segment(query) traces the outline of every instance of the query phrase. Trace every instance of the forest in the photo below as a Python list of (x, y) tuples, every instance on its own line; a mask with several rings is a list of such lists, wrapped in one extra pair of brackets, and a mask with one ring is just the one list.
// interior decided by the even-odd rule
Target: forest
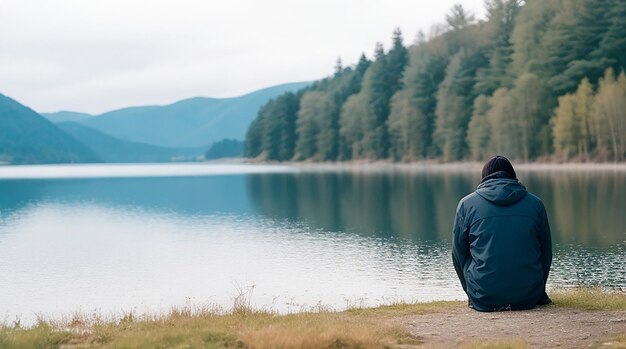
[(455, 5), (445, 16), (445, 23), (433, 26), (427, 34), (420, 31), (409, 46), (405, 46), (402, 32), (398, 28), (392, 34), (392, 46), (387, 50), (378, 42), (370, 59), (364, 53), (357, 63), (345, 67), (338, 58), (333, 75), (317, 81), (296, 93), (284, 93), (263, 106), (247, 131), (244, 152), (246, 157), (267, 161), (348, 161), (353, 160), (436, 161), (481, 161), (497, 153), (519, 161), (624, 161), (626, 153), (626, 0), (486, 0), (486, 19), (478, 21), (460, 5)]

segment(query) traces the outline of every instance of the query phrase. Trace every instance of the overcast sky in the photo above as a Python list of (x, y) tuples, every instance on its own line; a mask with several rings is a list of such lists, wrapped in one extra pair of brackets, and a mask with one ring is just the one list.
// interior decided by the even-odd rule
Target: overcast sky
[(40, 112), (67, 110), (98, 113), (132, 105), (164, 104), (195, 96), (218, 97), (238, 96), (261, 88), (289, 82), (315, 80), (331, 74), (337, 57), (341, 57), (345, 65), (355, 64), (362, 51), (370, 58), (376, 42), (380, 41), (388, 49), (393, 28), (400, 26), (407, 44), (411, 43), (420, 28), (427, 34), (433, 24), (443, 22), (445, 14), (457, 2), (480, 18), (484, 17), (483, 0), (203, 0), (40, 0), (0, 0), (0, 91)]

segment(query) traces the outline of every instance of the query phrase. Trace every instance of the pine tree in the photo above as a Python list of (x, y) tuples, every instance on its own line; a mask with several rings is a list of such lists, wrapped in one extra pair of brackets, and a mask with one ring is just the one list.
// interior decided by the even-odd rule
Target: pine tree
[(453, 30), (462, 30), (467, 26), (475, 21), (475, 17), (471, 13), (467, 12), (461, 4), (455, 4), (448, 13), (445, 17), (447, 25)]
[(402, 87), (402, 75), (408, 60), (408, 53), (402, 42), (402, 36), (400, 30), (396, 29), (393, 34), (393, 41), (392, 48), (386, 56), (385, 54), (382, 45), (378, 44), (375, 51), (375, 61), (370, 68), (372, 71), (371, 79), (371, 84), (367, 90), (369, 99), (370, 117), (367, 123), (366, 134), (366, 150), (370, 157), (380, 159), (387, 157), (390, 143), (387, 125), (387, 121), (389, 116), (391, 99), (394, 93)]
[(518, 0), (489, 0), (486, 2), (488, 18), (487, 27), (489, 38), (489, 43), (486, 49), (489, 62), (488, 66), (477, 71), (477, 82), (475, 88), (477, 93), (487, 95), (491, 95), (498, 87), (510, 87), (513, 79), (510, 69), (510, 65), (512, 61), (513, 48), (510, 39), (514, 26), (516, 16), (520, 6)]
[(605, 60), (613, 69), (618, 71), (622, 69), (626, 69), (626, 1), (612, 0), (607, 20), (607, 24), (609, 24), (608, 30), (604, 34), (597, 48), (590, 55), (591, 60)]
[(443, 81), (448, 61), (447, 58), (427, 53), (427, 54), (417, 56), (407, 71), (406, 85), (409, 90), (409, 96), (411, 99), (411, 105), (418, 109), (413, 122), (416, 132), (413, 136), (415, 144), (414, 155), (419, 159), (424, 159), (434, 155), (436, 151), (434, 148), (433, 135), (435, 127), (437, 99), (437, 93), (440, 83)]
[(387, 112), (385, 107), (386, 103), (385, 101), (388, 90), (385, 86), (387, 79), (386, 75), (387, 71), (385, 65), (385, 55), (382, 43), (377, 43), (374, 54), (374, 61), (368, 69), (369, 75), (369, 79), (364, 82), (363, 89), (367, 104), (368, 113), (363, 115), (368, 117), (363, 119), (364, 123), (363, 132), (363, 155), (370, 158), (379, 158), (383, 149), (383, 141), (387, 140), (386, 129), (383, 129), (381, 123), (384, 123), (384, 117)]
[(334, 69), (334, 75), (336, 76), (340, 74), (344, 70), (343, 65), (341, 57), (338, 57), (336, 61), (336, 63)]
[(244, 156), (248, 158), (255, 158), (261, 154), (262, 148), (262, 142), (263, 122), (262, 118), (264, 107), (262, 107), (259, 112), (257, 118), (254, 119), (251, 124), (248, 128), (246, 133), (244, 145)]
[(545, 51), (542, 46), (545, 40), (546, 29), (551, 27), (551, 22), (559, 10), (559, 1), (527, 0), (525, 4), (519, 9), (518, 14), (515, 20), (515, 25), (511, 34), (511, 41), (513, 48), (511, 71), (516, 76), (526, 72), (542, 75), (546, 62)]
[(547, 80), (547, 85), (556, 96), (574, 91), (581, 79), (585, 77), (589, 78), (592, 83), (596, 81), (610, 64), (609, 59), (593, 59), (594, 51), (596, 51), (609, 27), (609, 17), (612, 1), (578, 0), (561, 2), (561, 11), (557, 12), (546, 33), (542, 46), (545, 53), (545, 68), (542, 74)]
[(471, 92), (474, 86), (476, 69), (481, 66), (479, 53), (469, 53), (463, 48), (452, 59), (446, 70), (446, 76), (439, 88), (437, 97), (435, 141), (442, 153), (444, 161), (462, 160), (469, 153), (467, 145), (467, 128), (471, 115), (474, 96)]
[[(337, 88), (333, 95), (336, 109), (338, 139), (336, 159), (347, 160), (360, 156), (362, 148), (363, 128), (362, 124), (367, 118), (366, 116), (367, 112), (361, 112), (357, 109), (367, 109), (367, 102), (361, 102), (365, 100), (365, 95), (361, 92), (362, 84), (371, 62), (362, 54), (352, 74), (346, 78), (346, 84)], [(357, 107), (355, 100), (363, 104)], [(348, 103), (352, 97), (353, 101)]]
[(299, 99), (294, 93), (288, 92), (269, 102), (263, 110), (263, 114), (262, 118), (264, 121), (263, 140), (262, 142), (266, 160), (288, 161), (292, 159), (294, 154), (296, 137), (296, 116), (299, 106)]

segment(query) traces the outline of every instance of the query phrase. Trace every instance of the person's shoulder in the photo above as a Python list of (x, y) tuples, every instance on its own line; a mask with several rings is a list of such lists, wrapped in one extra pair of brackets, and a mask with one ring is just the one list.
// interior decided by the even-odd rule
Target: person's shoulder
[(529, 201), (531, 203), (531, 207), (534, 207), (535, 212), (542, 216), (546, 214), (546, 209), (543, 202), (540, 197), (530, 192), (528, 192), (525, 199)]
[(543, 206), (543, 202), (539, 196), (528, 191), (526, 196), (527, 198), (527, 200), (529, 200), (535, 203), (535, 204)]
[(468, 206), (468, 205), (472, 205), (476, 200), (480, 198), (480, 197), (475, 191), (470, 193), (461, 199), (459, 202), (457, 209)]

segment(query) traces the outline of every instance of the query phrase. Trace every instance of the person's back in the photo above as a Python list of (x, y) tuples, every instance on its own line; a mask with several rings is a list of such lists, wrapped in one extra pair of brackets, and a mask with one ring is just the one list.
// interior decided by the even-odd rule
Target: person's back
[(504, 157), (495, 157), (487, 163), (483, 172), (483, 179), (475, 192), (462, 199), (459, 203), (455, 220), (453, 247), (453, 264), (471, 305), (477, 310), (486, 311), (525, 309), (550, 302), (545, 290), (552, 257), (550, 231), (545, 209), (540, 199), (528, 192), (524, 186), (520, 184), (510, 163)]

